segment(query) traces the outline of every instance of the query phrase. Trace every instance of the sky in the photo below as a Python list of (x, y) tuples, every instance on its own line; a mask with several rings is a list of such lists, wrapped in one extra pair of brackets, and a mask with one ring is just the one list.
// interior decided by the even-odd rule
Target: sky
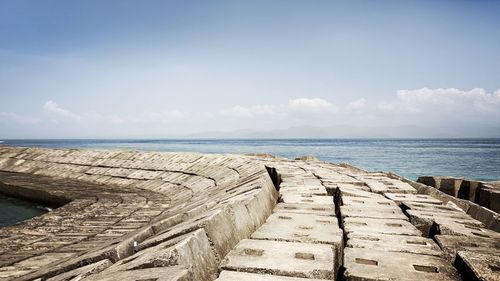
[(17, 0), (0, 2), (0, 139), (17, 138), (155, 138), (247, 136), (251, 132), (257, 137), (287, 129), (292, 137), (312, 137), (310, 128), (315, 128), (314, 137), (500, 137), (500, 2), (496, 1), (219, 1), (95, 1)]

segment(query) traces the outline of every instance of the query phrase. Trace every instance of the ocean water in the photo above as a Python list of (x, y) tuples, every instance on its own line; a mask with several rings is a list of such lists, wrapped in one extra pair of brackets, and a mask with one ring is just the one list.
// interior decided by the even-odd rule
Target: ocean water
[(0, 193), (0, 227), (8, 226), (27, 219), (46, 213), (48, 209), (35, 203), (14, 198), (5, 196)]
[(370, 171), (391, 171), (414, 180), (422, 175), (444, 175), (462, 177), (487, 181), (500, 179), (500, 139), (257, 139), (244, 139), (236, 140), (229, 140), (3, 140), (5, 145), (32, 146), (67, 148), (131, 149), (155, 151), (173, 151), (215, 153), (268, 153), (289, 158), (305, 155), (312, 155), (322, 160), (335, 163), (348, 163)]
[[(313, 155), (321, 160), (336, 163), (348, 163), (370, 171), (391, 171), (403, 176), (414, 180), (420, 175), (447, 175), (487, 181), (500, 179), (500, 139), (407, 139), (403, 140), (375, 139), (268, 139), (254, 140), (242, 139), (240, 140), (2, 140), (4, 145), (49, 147), (53, 148), (120, 149), (156, 151), (218, 153), (268, 153), (289, 158), (306, 155)], [(36, 204), (6, 197), (0, 195), (0, 227), (12, 224), (41, 214), (46, 211)]]

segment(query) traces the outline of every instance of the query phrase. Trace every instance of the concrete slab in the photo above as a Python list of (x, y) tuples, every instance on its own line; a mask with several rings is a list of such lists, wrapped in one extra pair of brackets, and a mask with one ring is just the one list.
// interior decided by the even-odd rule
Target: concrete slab
[(474, 237), (494, 239), (500, 239), (500, 233), (491, 230), (476, 226), (467, 224), (459, 223), (449, 220), (435, 220), (435, 225), (437, 229), (436, 232), (437, 234), (450, 235), (469, 236)]
[(321, 196), (327, 196), (328, 194), (326, 188), (320, 185), (318, 186), (312, 186), (296, 185), (298, 186), (288, 187), (280, 187), (280, 193), (284, 194), (289, 193), (300, 193), (316, 195)]
[(376, 233), (383, 234), (404, 235), (421, 236), (421, 232), (415, 228), (412, 224), (407, 221), (403, 220), (391, 219), (378, 219), (366, 218), (348, 217), (343, 219), (344, 232), (348, 237), (351, 233), (358, 234)]
[(384, 196), (400, 205), (403, 202), (425, 203), (429, 204), (433, 204), (442, 205), (443, 203), (442, 201), (435, 198), (431, 196), (423, 194), (411, 194), (391, 193), (384, 193)]
[(412, 202), (408, 201), (404, 201), (401, 205), (402, 209), (406, 210), (408, 209), (422, 211), (427, 211), (435, 213), (466, 213), (464, 212), (456, 209), (449, 206), (433, 204), (421, 203)]
[(411, 281), (419, 281), (423, 280), (430, 281), (456, 281), (460, 280), (459, 276), (454, 267), (442, 258), (428, 255), (420, 255), (404, 253), (390, 253), (379, 251), (375, 251), (372, 249), (365, 249), (345, 248), (344, 265), (346, 269), (344, 273), (345, 280), (379, 281), (386, 280)]
[(122, 271), (107, 273), (103, 272), (99, 274), (93, 275), (84, 279), (81, 279), (81, 281), (113, 281), (117, 280), (124, 281), (150, 280), (161, 281), (189, 281), (194, 280), (192, 274), (187, 268), (179, 266), (174, 266), (172, 267), (163, 267), (142, 269)]
[(281, 194), (281, 199), (283, 203), (302, 204), (329, 204), (333, 205), (334, 204), (333, 199), (333, 197), (329, 196), (321, 196), (315, 195), (312, 193), (304, 193), (286, 192), (288, 193)]
[(222, 271), (219, 277), (216, 281), (236, 281), (234, 280), (243, 281), (328, 281), (325, 279), (316, 279), (289, 277), (272, 275), (264, 274), (260, 274), (240, 272), (230, 271)]
[(443, 253), (437, 244), (431, 239), (419, 236), (395, 235), (373, 234), (369, 234), (351, 233), (348, 238), (346, 245), (346, 247), (355, 248), (375, 249), (378, 251), (395, 252), (427, 255), (438, 256), (442, 256)]
[(326, 216), (335, 216), (335, 210), (333, 204), (323, 204), (325, 205), (317, 204), (298, 204), (282, 203), (278, 203), (275, 207), (273, 211), (276, 212), (283, 212), (309, 214), (319, 215)]
[(113, 263), (107, 259), (105, 259), (91, 264), (69, 271), (61, 274), (51, 278), (47, 279), (47, 281), (61, 281), (74, 280), (76, 277), (79, 280), (100, 272), (110, 266)]
[[(251, 235), (251, 239), (281, 241), (307, 243), (322, 244), (328, 244), (333, 245), (337, 257), (342, 257), (342, 250), (344, 245), (343, 240), (343, 232), (338, 226), (337, 218), (305, 214), (301, 214), (283, 213), (279, 212), (271, 215), (266, 222), (255, 232)], [(336, 259), (335, 269), (337, 270), (340, 266), (340, 259)]]
[(395, 179), (389, 178), (383, 178), (375, 180), (363, 180), (369, 186), (371, 191), (377, 193), (381, 194), (388, 193), (417, 193), (416, 189), (407, 183)]
[(371, 192), (369, 188), (366, 186), (361, 186), (349, 184), (338, 184), (337, 187), (338, 192), (339, 196), (344, 197), (356, 197), (375, 198), (377, 199), (384, 198), (384, 196), (380, 194)]
[(451, 235), (435, 235), (434, 238), (442, 250), (445, 256), (452, 264), (455, 260), (456, 255), (458, 251), (466, 251), (486, 253), (498, 256), (500, 256), (500, 239), (492, 239), (476, 237), (471, 237)]
[(330, 244), (338, 246), (342, 245), (342, 238), (343, 234), (342, 230), (338, 227), (338, 223), (336, 217), (329, 217), (306, 214), (299, 214), (278, 212), (272, 214), (262, 226), (250, 236), (253, 239), (295, 242), (313, 243)]
[(459, 251), (456, 258), (455, 262), (455, 266), (459, 271), (464, 279), (464, 280), (479, 281), (496, 281), (500, 280), (500, 255), (495, 255), (482, 253), (478, 253), (469, 251)]
[(336, 274), (334, 267), (337, 258), (331, 245), (319, 244), (301, 243), (244, 239), (225, 257), (220, 266), (221, 270), (226, 270), (277, 275), (306, 278), (329, 279), (336, 279)]
[(349, 217), (362, 217), (367, 218), (388, 219), (393, 219), (408, 220), (408, 219), (399, 208), (379, 208), (378, 206), (374, 207), (369, 207), (357, 206), (351, 205), (353, 206), (340, 206), (340, 214), (342, 218)]
[(175, 265), (180, 265), (189, 267), (195, 280), (214, 280), (217, 275), (217, 262), (216, 257), (204, 230), (200, 229), (191, 233), (178, 237), (172, 239), (156, 246), (140, 251), (133, 255), (125, 259), (119, 261), (104, 271), (104, 273), (123, 271), (127, 271), (144, 268), (150, 268), (163, 267)]
[(347, 206), (358, 206), (369, 207), (373, 208), (376, 207), (382, 209), (400, 209), (400, 207), (395, 203), (391, 200), (384, 198), (371, 198), (349, 197), (345, 197), (345, 196), (341, 198), (342, 204), (342, 205)]
[(444, 226), (449, 224), (453, 226), (456, 223), (465, 224), (476, 227), (483, 227), (484, 225), (480, 222), (474, 219), (468, 215), (464, 213), (458, 212), (452, 212), (450, 213), (440, 212), (422, 211), (416, 210), (407, 210), (406, 212), (409, 218), (411, 223), (421, 231), (425, 237), (429, 237), (437, 233), (440, 233), (438, 229), (436, 229), (436, 222), (439, 221)]

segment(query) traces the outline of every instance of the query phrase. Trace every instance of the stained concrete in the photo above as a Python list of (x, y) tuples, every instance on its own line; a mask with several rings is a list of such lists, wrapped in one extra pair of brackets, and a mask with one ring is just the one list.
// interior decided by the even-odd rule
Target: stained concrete
[(259, 274), (242, 272), (228, 271), (222, 271), (219, 277), (216, 281), (233, 281), (237, 280), (242, 281), (296, 281), (326, 281), (326, 279), (316, 279), (289, 277), (272, 275), (264, 274)]
[(335, 271), (334, 266), (336, 257), (331, 245), (322, 244), (302, 243), (275, 241), (244, 239), (225, 257), (220, 266), (222, 270), (241, 271), (253, 273), (266, 273), (274, 275), (321, 279), (335, 279)]
[(493, 255), (485, 253), (480, 253), (468, 251), (459, 251), (455, 261), (455, 265), (461, 273), (464, 280), (479, 281), (493, 281), (500, 280), (500, 255)]
[(442, 258), (429, 255), (419, 255), (404, 253), (389, 253), (374, 251), (370, 249), (345, 248), (344, 264), (346, 270), (344, 275), (346, 280), (367, 280), (379, 281), (384, 280), (419, 281), (423, 280), (450, 281), (455, 281), (460, 279), (456, 270), (450, 263)]
[[(46, 214), (0, 230), (0, 277), (6, 280), (117, 280), (279, 280), (342, 280), (458, 280), (454, 266), (468, 276), (489, 277), (496, 269), (497, 246), (500, 240), (498, 233), (487, 229), (495, 229), (498, 214), (472, 203), (458, 200), (437, 190), (390, 173), (371, 173), (346, 164), (337, 165), (309, 159), (293, 160), (267, 155), (209, 155), (193, 153), (160, 153), (154, 152), (0, 147), (0, 192), (61, 206)], [(432, 238), (425, 238), (419, 229)], [(344, 239), (347, 253), (344, 258)], [(439, 242), (441, 250), (432, 240)]]

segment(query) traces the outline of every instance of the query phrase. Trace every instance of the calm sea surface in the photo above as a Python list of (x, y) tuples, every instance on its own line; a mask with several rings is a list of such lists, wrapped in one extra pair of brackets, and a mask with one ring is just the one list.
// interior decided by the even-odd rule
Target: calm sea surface
[[(269, 153), (290, 158), (305, 155), (312, 155), (322, 160), (335, 163), (348, 163), (372, 171), (391, 171), (411, 179), (415, 179), (421, 175), (441, 175), (458, 176), (487, 181), (500, 179), (500, 139), (407, 139), (403, 140), (373, 139), (315, 139), (245, 140), (240, 140), (4, 140), (2, 144), (18, 146), (34, 146), (60, 148), (133, 149), (155, 151), (172, 151), (214, 153)], [(16, 211), (12, 211), (16, 208), (4, 198), (0, 197), (0, 213), (13, 212), (27, 213), (23, 207)], [(30, 213), (37, 209), (33, 204), (26, 204), (32, 207)], [(0, 226), (5, 223), (0, 216)], [(8, 213), (7, 217), (14, 217)]]

